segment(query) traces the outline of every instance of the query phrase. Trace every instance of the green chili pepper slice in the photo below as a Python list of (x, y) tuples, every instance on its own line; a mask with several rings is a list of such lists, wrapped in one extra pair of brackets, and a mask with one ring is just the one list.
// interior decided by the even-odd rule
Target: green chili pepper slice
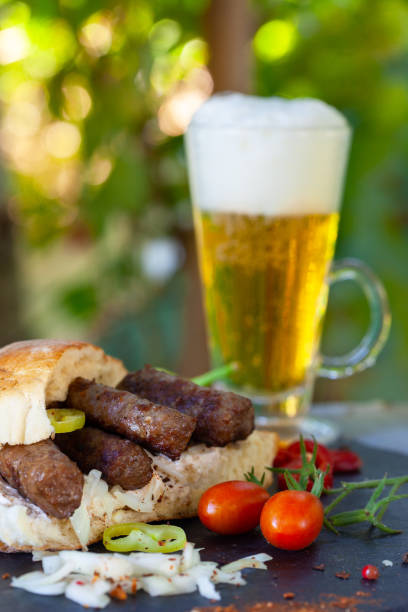
[(179, 527), (171, 525), (151, 525), (144, 523), (123, 523), (106, 528), (103, 535), (103, 544), (107, 550), (117, 552), (129, 552), (136, 551), (158, 553), (156, 552), (169, 553), (183, 549), (187, 540), (186, 535), (183, 529)]
[(55, 409), (51, 408), (47, 410), (47, 415), (56, 433), (68, 433), (84, 427), (85, 421), (85, 413), (82, 411), (74, 409), (57, 408)]

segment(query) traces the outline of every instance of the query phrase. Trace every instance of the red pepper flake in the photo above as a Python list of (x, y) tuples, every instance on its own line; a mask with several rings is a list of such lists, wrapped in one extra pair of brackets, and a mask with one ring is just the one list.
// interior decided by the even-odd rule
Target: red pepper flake
[(127, 595), (126, 593), (120, 585), (117, 585), (114, 589), (109, 592), (110, 596), (116, 599), (123, 601), (127, 599)]
[(325, 569), (325, 564), (323, 563), (320, 564), (316, 565), (315, 564), (312, 568), (313, 570), (320, 571), (324, 571)]
[(81, 586), (85, 585), (84, 584), (84, 582), (80, 580), (78, 580), (74, 583)]
[(356, 603), (358, 603), (353, 600), (353, 598), (347, 597), (340, 597), (337, 601), (331, 602), (331, 605), (336, 608), (350, 610), (352, 605)]
[(131, 586), (131, 590), (132, 594), (135, 594), (137, 590), (137, 582), (136, 578), (133, 578), (132, 581)]
[(98, 580), (99, 580), (100, 576), (98, 572), (94, 572), (94, 574), (91, 582), (94, 583)]
[(2, 575), (2, 579), (5, 580), (10, 578), (10, 574), (7, 572), (3, 574)]
[(361, 574), (363, 579), (367, 580), (371, 580), (374, 581), (379, 579), (380, 573), (378, 569), (379, 568), (373, 565), (369, 564), (362, 568)]
[(295, 598), (295, 594), (292, 592), (286, 592), (283, 594), (283, 598), (286, 600), (290, 600)]
[(408, 565), (408, 552), (404, 553), (406, 554), (403, 554), (402, 560), (402, 564), (404, 565)]
[(344, 580), (348, 580), (350, 577), (350, 573), (349, 573), (345, 571), (343, 571), (335, 573), (335, 576), (340, 579)]

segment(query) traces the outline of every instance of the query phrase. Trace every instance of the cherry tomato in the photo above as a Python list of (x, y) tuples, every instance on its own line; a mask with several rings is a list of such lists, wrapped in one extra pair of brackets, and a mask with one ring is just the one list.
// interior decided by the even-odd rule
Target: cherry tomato
[(286, 550), (300, 550), (310, 545), (317, 537), (322, 529), (324, 514), (322, 503), (315, 495), (305, 491), (286, 490), (277, 493), (270, 498), (264, 506), (261, 514), (260, 525), (263, 534), (267, 541), (274, 546)]
[(262, 487), (254, 483), (243, 481), (227, 481), (209, 488), (201, 497), (198, 508), (198, 515), (201, 522), (210, 530), (220, 534), (239, 534), (249, 531), (258, 525), (262, 509), (269, 496), (268, 492)]
[(375, 565), (368, 564), (362, 568), (362, 577), (367, 580), (376, 580), (379, 578), (380, 574), (378, 569)]

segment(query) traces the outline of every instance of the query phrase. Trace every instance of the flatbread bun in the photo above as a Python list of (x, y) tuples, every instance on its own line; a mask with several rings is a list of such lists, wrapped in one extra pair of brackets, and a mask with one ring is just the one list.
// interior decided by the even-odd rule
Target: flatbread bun
[[(253, 467), (257, 475), (262, 475), (265, 466), (271, 465), (277, 451), (278, 439), (276, 433), (256, 430), (245, 440), (231, 443), (224, 447), (209, 447), (203, 444), (193, 444), (176, 461), (162, 455), (152, 455), (154, 473), (150, 482), (143, 488), (133, 491), (124, 491), (118, 486), (110, 487), (102, 480), (100, 472), (93, 470), (86, 477), (81, 505), (69, 519), (57, 519), (47, 515), (0, 478), (0, 550), (7, 552), (42, 550), (78, 549), (100, 540), (106, 527), (117, 523), (139, 521), (147, 522), (177, 519), (195, 516), (201, 495), (210, 486), (227, 480), (240, 479)], [(34, 340), (12, 344), (0, 350), (0, 444), (31, 444), (50, 437), (54, 433), (46, 414), (46, 405), (53, 401), (64, 401), (70, 382), (80, 375), (114, 387), (127, 372), (122, 362), (105, 354), (102, 349), (87, 343), (50, 340)], [(267, 471), (267, 486), (272, 482), (272, 475)]]
[(54, 432), (46, 413), (46, 404), (55, 401), (65, 401), (69, 385), (76, 377), (81, 376), (111, 386), (116, 386), (127, 372), (121, 361), (106, 355), (101, 348), (84, 342), (67, 342), (55, 340), (32, 340), (10, 344), (0, 350), (0, 444), (31, 444), (50, 437)]

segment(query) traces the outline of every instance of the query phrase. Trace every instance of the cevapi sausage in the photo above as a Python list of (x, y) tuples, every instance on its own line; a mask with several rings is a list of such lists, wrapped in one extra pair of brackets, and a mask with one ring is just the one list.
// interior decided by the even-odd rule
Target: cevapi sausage
[(130, 440), (124, 439), (114, 434), (110, 434), (94, 427), (85, 427), (74, 432), (55, 435), (55, 442), (62, 451), (78, 464), (81, 470), (86, 474), (93, 469), (99, 470), (102, 474), (105, 481), (110, 485), (119, 485), (126, 490), (134, 490), (142, 487), (150, 481), (153, 473), (151, 459), (141, 447)]
[(44, 511), (48, 515), (61, 519), (71, 516), (81, 502), (83, 487), (83, 475), (76, 464), (59, 450), (50, 439), (27, 445), (4, 445), (0, 451), (0, 473), (11, 486), (17, 489), (19, 493)]
[(133, 394), (123, 390), (119, 390), (81, 378), (76, 378), (69, 386), (67, 402), (71, 407), (84, 411), (86, 415), (87, 422), (94, 424), (103, 429), (124, 436), (130, 440), (139, 443), (152, 451), (162, 453), (173, 459), (177, 459), (187, 446), (196, 425), (196, 419), (192, 416), (182, 414), (178, 411), (166, 406), (157, 405), (146, 399), (138, 397)]
[(254, 427), (254, 409), (250, 400), (234, 393), (202, 387), (188, 380), (146, 366), (141, 370), (129, 374), (119, 383), (118, 388), (134, 393), (153, 402), (168, 406), (197, 419), (197, 424), (193, 436), (195, 440), (216, 446), (223, 446), (230, 442), (245, 439), (252, 431)]

